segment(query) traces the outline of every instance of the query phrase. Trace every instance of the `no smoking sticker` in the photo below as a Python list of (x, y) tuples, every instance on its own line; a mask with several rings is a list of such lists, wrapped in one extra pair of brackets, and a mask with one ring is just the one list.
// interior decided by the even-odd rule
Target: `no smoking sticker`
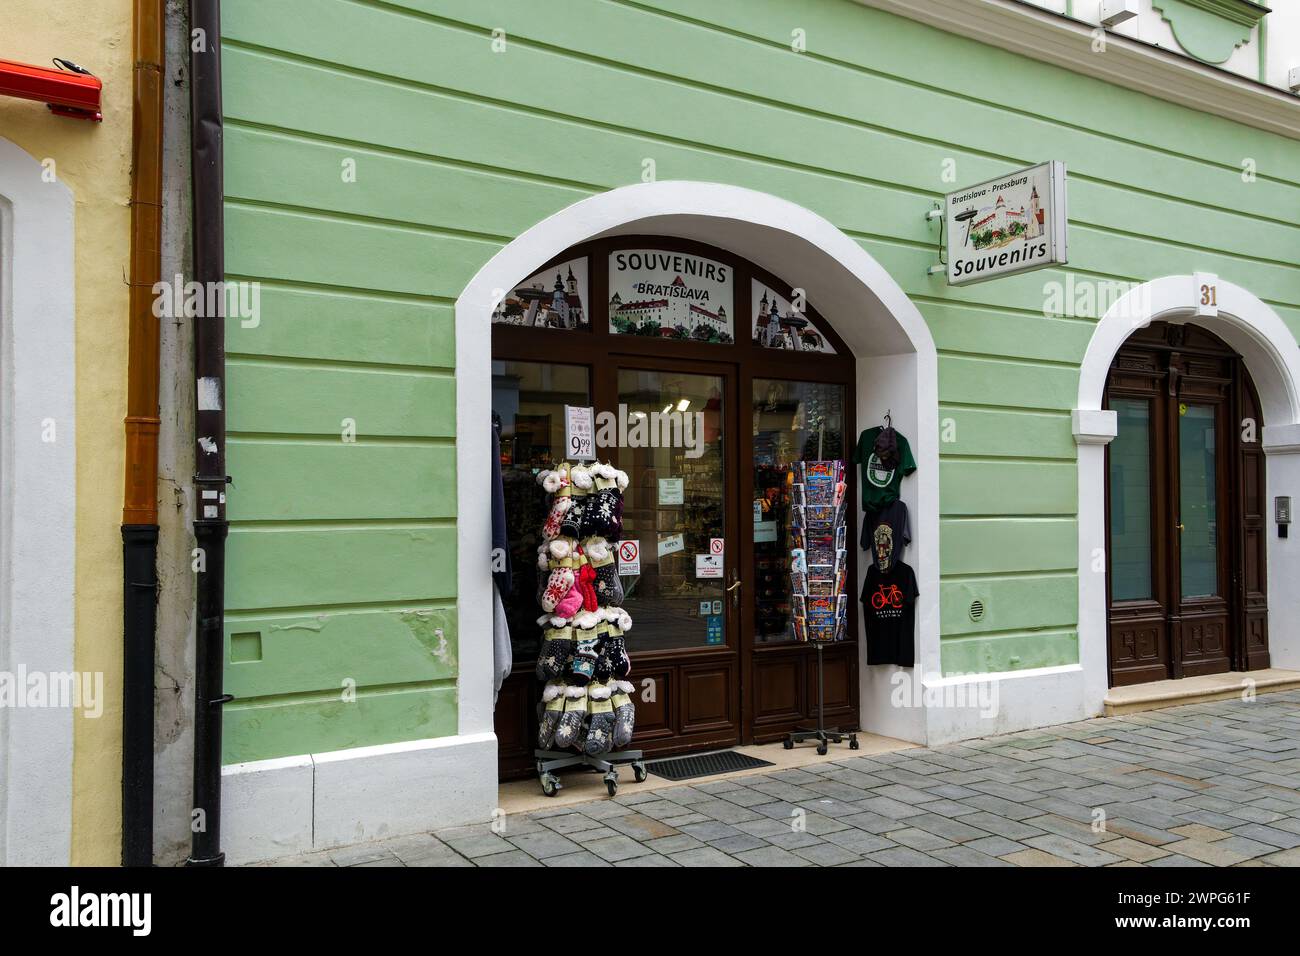
[(722, 538), (710, 538), (710, 554), (715, 555), (722, 555), (724, 552), (724, 548), (725, 540)]
[(618, 572), (620, 576), (633, 576), (641, 574), (639, 542), (631, 540), (619, 542), (618, 551)]

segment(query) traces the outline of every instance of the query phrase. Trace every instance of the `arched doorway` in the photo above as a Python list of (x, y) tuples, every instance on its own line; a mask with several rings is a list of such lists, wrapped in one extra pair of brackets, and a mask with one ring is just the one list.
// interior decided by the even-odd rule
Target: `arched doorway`
[[(600, 457), (626, 472), (621, 544), (640, 548), (635, 572), (617, 576), (620, 605), (635, 623), (629, 642), (639, 696), (637, 745), (655, 756), (773, 741), (816, 717), (817, 671), (807, 645), (801, 643), (794, 606), (831, 609), (817, 593), (839, 575), (856, 581), (858, 549), (848, 539), (809, 555), (810, 597), (794, 597), (787, 560), (797, 535), (793, 474), (810, 466), (843, 468), (850, 506), (858, 482), (850, 461), (857, 425), (855, 357), (802, 290), (722, 248), (664, 236), (622, 235), (575, 245), (513, 287), (492, 318), (493, 411), (500, 423), (504, 503), (513, 568), (511, 592), (503, 597), (512, 642), (514, 671), (499, 693), (495, 724), (503, 776), (530, 775), (541, 685), (532, 672), (542, 643), (536, 598), (546, 573), (537, 571), (536, 548), (548, 505), (535, 476), (564, 458), (564, 406), (591, 406), (597, 413)], [(847, 631), (824, 652), (825, 715), (828, 725), (859, 725), (857, 606), (846, 597)]]
[(1200, 326), (1154, 322), (1127, 338), (1112, 362), (1106, 389), (1106, 407), (1115, 413), (1117, 433), (1107, 450), (1108, 659), (1111, 686), (1268, 667), (1266, 474), (1262, 440), (1264, 426), (1258, 394), (1241, 357), (1221, 339)]
[(1113, 302), (1096, 326), (1080, 370), (1077, 405), (1071, 416), (1078, 451), (1078, 506), (1079, 648), (1085, 711), (1100, 714), (1110, 684), (1109, 651), (1109, 573), (1107, 495), (1107, 446), (1118, 436), (1118, 413), (1104, 407), (1107, 385), (1116, 356), (1133, 334), (1155, 322), (1191, 324), (1211, 333), (1240, 357), (1256, 393), (1262, 422), (1260, 448), (1266, 460), (1264, 526), (1269, 659), (1272, 668), (1300, 668), (1300, 631), (1283, 625), (1300, 615), (1300, 591), (1292, 583), (1300, 578), (1300, 555), (1274, 519), (1273, 510), (1278, 497), (1300, 493), (1300, 346), (1291, 330), (1268, 305), (1242, 287), (1209, 273), (1168, 276), (1135, 286)]
[[(891, 412), (896, 427), (912, 438), (918, 473), (904, 485), (903, 497), (912, 515), (912, 545), (908, 560), (916, 570), (920, 594), (917, 607), (917, 667), (930, 674), (939, 672), (937, 360), (933, 341), (921, 315), (890, 276), (862, 248), (821, 217), (782, 199), (749, 190), (711, 183), (667, 182), (624, 187), (580, 202), (543, 221), (510, 243), (477, 274), (457, 301), (457, 414), (458, 494), (462, 503), (481, 500), (481, 483), (488, 467), (487, 413), (492, 396), (491, 317), (514, 286), (581, 243), (633, 236), (707, 245), (744, 261), (806, 294), (808, 300), (842, 342), (844, 358), (852, 363), (856, 381), (844, 404), (861, 423)], [(486, 502), (482, 511), (462, 508), (458, 520), (460, 633), (487, 634), (491, 629), (492, 586)], [(858, 666), (859, 721), (866, 730), (915, 741), (926, 740), (926, 709), (890, 706), (890, 668)], [(493, 730), (490, 641), (461, 641), (461, 735), (480, 734)], [(663, 346), (708, 349), (706, 344), (663, 342)]]

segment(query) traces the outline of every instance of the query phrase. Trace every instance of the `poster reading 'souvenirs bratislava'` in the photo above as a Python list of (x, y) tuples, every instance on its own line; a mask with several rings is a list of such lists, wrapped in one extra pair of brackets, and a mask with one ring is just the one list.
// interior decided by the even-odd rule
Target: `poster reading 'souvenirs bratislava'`
[(684, 252), (648, 248), (615, 251), (609, 255), (609, 309), (610, 333), (725, 343), (733, 342), (734, 284), (733, 270), (729, 264)]

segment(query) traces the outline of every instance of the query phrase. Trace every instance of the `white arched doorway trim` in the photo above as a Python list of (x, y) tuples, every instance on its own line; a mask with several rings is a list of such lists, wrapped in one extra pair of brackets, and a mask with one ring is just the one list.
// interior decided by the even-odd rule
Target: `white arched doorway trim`
[[(1267, 459), (1268, 513), (1275, 495), (1300, 495), (1300, 345), (1276, 312), (1246, 289), (1207, 273), (1164, 277), (1138, 286), (1116, 301), (1100, 320), (1087, 349), (1081, 371), (1073, 428), (1078, 448), (1079, 536), (1079, 651), (1085, 678), (1086, 705), (1092, 713), (1100, 712), (1108, 684), (1106, 641), (1107, 614), (1104, 551), (1106, 544), (1105, 511), (1105, 445), (1116, 436), (1116, 414), (1102, 409), (1106, 379), (1115, 356), (1128, 335), (1154, 321), (1196, 324), (1212, 332), (1241, 354), (1258, 392), (1266, 425), (1261, 436)], [(1300, 667), (1300, 631), (1293, 624), (1300, 612), (1300, 590), (1293, 585), (1300, 577), (1300, 550), (1295, 539), (1279, 539), (1270, 519), (1268, 553), (1269, 647), (1275, 667)], [(1213, 288), (1212, 306), (1202, 305), (1206, 287)]]
[[(807, 290), (808, 297), (858, 356), (858, 421), (877, 421), (890, 400), (895, 423), (911, 440), (919, 471), (904, 483), (904, 496), (912, 515), (914, 546), (909, 559), (918, 574), (918, 672), (939, 674), (939, 479), (937, 357), (933, 340), (923, 317), (892, 277), (866, 251), (827, 220), (805, 208), (772, 195), (716, 183), (670, 181), (622, 187), (576, 203), (532, 227), (502, 249), (474, 277), (456, 302), (458, 496), (463, 506), (458, 513), (460, 668), (460, 734), (491, 733), (493, 725), (490, 547), (490, 515), (482, 490), (490, 459), (487, 413), (491, 405), (490, 315), (501, 296), (566, 248), (593, 238), (621, 234), (664, 234), (702, 241), (726, 249)], [(890, 704), (890, 668), (861, 668), (863, 729), (918, 741), (927, 739), (924, 707), (899, 708)]]
[[(11, 142), (0, 137), (0, 613), (0, 667), (23, 693), (22, 673), (46, 679), (74, 672), (75, 428), (74, 197), (62, 182), (46, 180), (42, 164)], [(5, 707), (0, 715), (0, 865), (67, 865), (70, 855), (72, 814), (73, 710), (54, 707)]]

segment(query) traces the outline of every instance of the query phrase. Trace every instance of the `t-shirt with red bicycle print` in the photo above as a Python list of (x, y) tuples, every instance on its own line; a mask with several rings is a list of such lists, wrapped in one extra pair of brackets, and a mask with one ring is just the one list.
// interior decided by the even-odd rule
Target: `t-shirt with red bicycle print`
[(918, 590), (913, 569), (905, 563), (895, 562), (888, 572), (882, 573), (873, 561), (868, 568), (860, 597), (867, 640), (868, 664), (893, 664), (901, 666), (915, 666), (914, 631), (915, 607)]
[(888, 584), (880, 583), (870, 598), (871, 604), (877, 619), (901, 616), (904, 603), (904, 595), (897, 584)]

